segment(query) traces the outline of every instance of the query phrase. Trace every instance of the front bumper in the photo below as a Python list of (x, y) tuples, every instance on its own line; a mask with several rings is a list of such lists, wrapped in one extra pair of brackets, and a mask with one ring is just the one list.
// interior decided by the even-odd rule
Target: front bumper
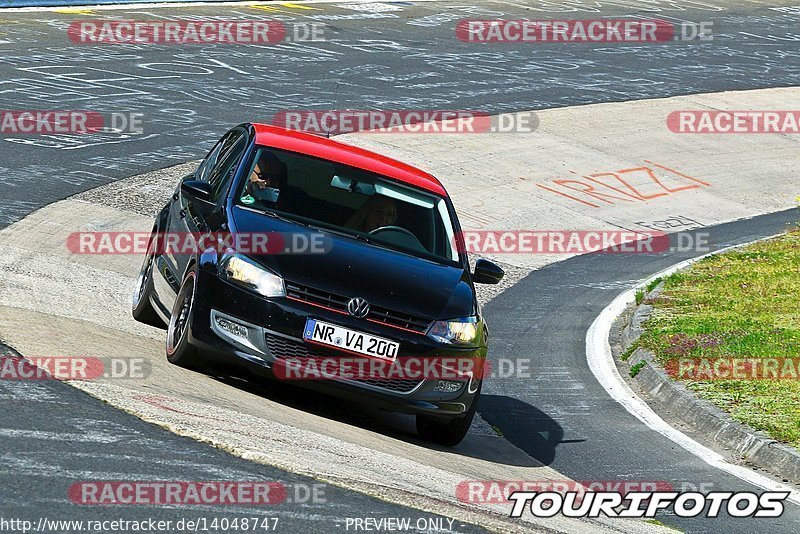
[[(201, 270), (198, 282), (193, 323), (189, 333), (189, 342), (210, 358), (243, 366), (256, 373), (275, 378), (276, 363), (279, 359), (296, 358), (328, 358), (353, 357), (334, 349), (310, 344), (301, 339), (306, 320), (310, 317), (341, 325), (345, 327), (398, 341), (400, 345), (398, 360), (411, 357), (421, 360), (442, 358), (475, 360), (486, 357), (486, 347), (460, 348), (444, 347), (426, 336), (364, 321), (304, 303), (282, 298), (267, 299), (221, 279), (214, 273)], [(451, 417), (466, 413), (475, 400), (480, 384), (480, 375), (462, 380), (463, 384), (459, 391), (449, 392), (436, 390), (439, 380), (428, 377), (417, 380), (400, 380), (359, 378), (355, 380), (341, 379), (290, 380), (298, 385), (400, 413), (437, 415)]]

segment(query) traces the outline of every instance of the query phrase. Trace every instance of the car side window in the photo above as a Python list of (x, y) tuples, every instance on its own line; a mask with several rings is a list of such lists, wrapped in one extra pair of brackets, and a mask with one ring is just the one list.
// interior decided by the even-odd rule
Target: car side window
[(208, 180), (212, 188), (212, 200), (216, 201), (229, 185), (245, 151), (246, 145), (246, 138), (243, 132), (239, 131), (231, 134), (229, 138), (225, 140), (218, 156), (217, 161), (209, 173)]
[(215, 146), (214, 146), (201, 163), (194, 175), (194, 179), (207, 182), (210, 174), (213, 169), (226, 140), (230, 137), (230, 133), (219, 140)]

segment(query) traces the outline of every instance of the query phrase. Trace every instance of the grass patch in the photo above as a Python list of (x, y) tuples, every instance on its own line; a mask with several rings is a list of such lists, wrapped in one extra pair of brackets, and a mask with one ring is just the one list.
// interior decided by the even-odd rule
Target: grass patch
[(621, 354), (620, 355), (620, 359), (623, 361), (627, 361), (636, 349), (636, 344), (632, 344), (630, 347)]
[(646, 360), (642, 360), (633, 365), (630, 369), (629, 374), (631, 378), (635, 378), (641, 370), (647, 363)]
[(665, 528), (673, 530), (677, 532), (685, 532), (681, 530), (672, 526), (664, 524), (664, 523), (656, 519), (649, 519), (644, 522), (664, 527)]
[(654, 290), (657, 285), (662, 281), (662, 277), (657, 277), (647, 284), (646, 288), (646, 292), (648, 293)]
[[(651, 350), (662, 365), (680, 358), (800, 358), (800, 231), (794, 230), (783, 236), (702, 260), (688, 269), (667, 277), (662, 295), (667, 298), (655, 299), (653, 312), (648, 321), (646, 330), (636, 345)], [(685, 381), (688, 388), (731, 414), (735, 419), (767, 433), (777, 440), (800, 448), (800, 379), (790, 380), (737, 380)]]

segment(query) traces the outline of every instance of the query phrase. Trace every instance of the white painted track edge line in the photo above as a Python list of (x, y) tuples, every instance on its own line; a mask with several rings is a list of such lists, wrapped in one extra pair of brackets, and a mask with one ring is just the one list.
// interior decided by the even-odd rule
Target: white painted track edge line
[(784, 235), (783, 232), (750, 242), (727, 247), (701, 256), (680, 262), (650, 277), (619, 295), (600, 313), (588, 330), (586, 336), (586, 356), (589, 367), (598, 381), (612, 398), (648, 427), (669, 439), (707, 464), (760, 488), (772, 491), (789, 491), (788, 501), (800, 506), (800, 492), (752, 470), (729, 462), (722, 455), (703, 445), (671, 426), (657, 414), (632, 390), (619, 373), (616, 367), (608, 338), (613, 324), (618, 316), (623, 312), (628, 303), (634, 300), (636, 290), (647, 285), (651, 281), (671, 274), (711, 255), (718, 254), (756, 242)]

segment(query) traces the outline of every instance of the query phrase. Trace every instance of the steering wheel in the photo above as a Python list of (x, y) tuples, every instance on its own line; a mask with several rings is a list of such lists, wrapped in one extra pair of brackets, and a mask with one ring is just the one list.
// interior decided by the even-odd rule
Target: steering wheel
[(419, 239), (410, 231), (405, 228), (398, 226), (390, 225), (386, 226), (379, 227), (369, 232), (368, 231), (368, 235), (375, 235), (381, 232), (391, 232), (391, 231), (403, 233), (411, 237), (415, 240)]

